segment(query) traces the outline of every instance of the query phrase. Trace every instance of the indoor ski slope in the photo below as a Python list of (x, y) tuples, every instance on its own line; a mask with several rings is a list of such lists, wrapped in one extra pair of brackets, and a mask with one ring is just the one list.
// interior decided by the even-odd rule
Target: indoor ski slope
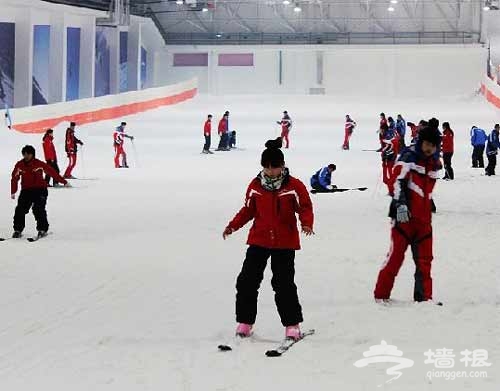
[[(449, 390), (493, 390), (498, 388), (499, 342), (499, 279), (500, 177), (485, 177), (482, 170), (470, 169), (469, 129), (473, 124), (490, 131), (500, 117), (480, 98), (471, 96), (412, 101), (354, 100), (346, 101), (329, 97), (199, 97), (179, 105), (127, 118), (129, 134), (134, 134), (136, 151), (128, 142), (129, 170), (113, 169), (112, 132), (118, 121), (102, 122), (77, 129), (77, 136), (85, 142), (74, 176), (90, 179), (73, 181), (74, 188), (50, 190), (48, 207), (51, 236), (36, 243), (9, 240), (0, 244), (0, 390), (99, 391), (103, 390), (222, 391), (303, 391), (395, 389), (404, 391)], [(369, 186), (367, 191), (313, 196), (316, 236), (302, 239), (303, 249), (296, 256), (297, 283), (305, 317), (303, 329), (316, 328), (316, 334), (299, 343), (282, 358), (266, 358), (263, 353), (280, 342), (284, 332), (275, 309), (268, 271), (262, 284), (255, 338), (229, 353), (218, 353), (217, 344), (230, 341), (234, 328), (234, 284), (244, 256), (248, 226), (224, 242), (221, 235), (226, 224), (241, 207), (247, 184), (259, 171), (260, 154), (267, 139), (278, 136), (277, 122), (286, 108), (294, 121), (290, 149), (284, 152), (291, 173), (306, 182), (314, 172), (331, 161), (338, 165), (333, 181), (340, 186)], [(401, 112), (410, 122), (433, 116), (450, 123), (455, 132), (455, 182), (439, 181), (434, 192), (438, 213), (434, 218), (435, 258), (433, 265), (435, 299), (445, 302), (444, 307), (411, 304), (414, 265), (409, 252), (392, 295), (402, 304), (384, 308), (373, 303), (372, 293), (377, 273), (389, 246), (388, 192), (380, 181), (380, 156), (360, 150), (377, 148), (378, 114), (382, 111), (394, 116)], [(424, 364), (424, 351), (447, 347), (457, 354), (454, 371), (467, 369), (459, 361), (461, 350), (488, 349), (490, 364), (487, 379), (428, 380), (426, 374), (434, 365)], [(41, 135), (19, 135), (2, 128), (0, 135), (0, 222), (0, 236), (10, 237), (15, 201), (10, 200), (10, 173), (24, 143), (32, 143), (41, 156)], [(371, 345), (378, 345), (382, 339), (397, 347), (416, 364), (395, 381), (387, 385), (386, 364), (360, 369), (353, 365)], [(214, 114), (216, 122), (225, 110), (231, 111), (230, 128), (238, 131), (238, 151), (200, 155), (203, 143), (202, 126), (208, 112)], [(344, 115), (348, 113), (358, 122), (349, 152), (341, 151)], [(61, 169), (66, 165), (63, 146), (65, 123), (55, 129)], [(34, 220), (29, 214), (25, 235), (34, 234)], [(217, 147), (217, 134), (213, 132), (212, 147)]]

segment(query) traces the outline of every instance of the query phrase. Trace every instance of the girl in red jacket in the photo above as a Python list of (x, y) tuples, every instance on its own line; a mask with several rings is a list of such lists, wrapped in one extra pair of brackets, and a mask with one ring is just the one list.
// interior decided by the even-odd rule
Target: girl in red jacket
[(262, 171), (250, 183), (247, 190), (245, 204), (225, 229), (223, 233), (224, 239), (253, 219), (247, 242), (248, 247), (242, 269), (237, 279), (236, 310), (236, 319), (238, 323), (236, 334), (243, 337), (249, 336), (256, 319), (258, 291), (268, 259), (271, 258), (271, 267), (273, 274), (271, 282), (275, 295), (275, 301), (287, 338), (297, 339), (301, 337), (299, 325), (303, 320), (301, 308), (294, 279), (295, 270), (294, 265), (295, 251), (300, 249), (300, 242), (296, 216), (298, 213), (303, 233), (307, 236), (313, 235), (313, 207), (305, 185), (299, 180), (291, 176), (285, 165), (284, 156), (280, 148), (279, 140), (271, 140), (266, 143), (266, 147), (261, 156)]
[[(55, 147), (53, 143), (53, 129), (48, 129), (43, 137), (43, 142), (42, 142), (44, 153), (45, 159), (48, 165), (52, 167), (57, 173), (60, 173), (60, 170), (58, 166), (57, 160), (57, 156)], [(47, 174), (45, 178), (48, 186), (50, 186), (50, 181), (51, 177)], [(57, 186), (58, 182), (53, 178), (53, 186)]]
[(443, 160), (445, 172), (443, 179), (448, 180), (454, 180), (454, 172), (452, 166), (452, 162), (451, 162), (454, 151), (454, 133), (450, 126), (449, 122), (444, 122), (442, 126), (443, 127), (442, 146)]

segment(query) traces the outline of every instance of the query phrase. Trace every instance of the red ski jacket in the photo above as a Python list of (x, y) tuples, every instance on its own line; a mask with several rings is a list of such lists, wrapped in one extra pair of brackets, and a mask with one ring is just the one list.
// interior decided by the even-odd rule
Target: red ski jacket
[(74, 135), (74, 131), (70, 128), (69, 127), (66, 131), (65, 146), (65, 150), (68, 154), (71, 153), (71, 154), (77, 152), (77, 146), (78, 144), (83, 145), (83, 143)]
[(204, 125), (204, 136), (210, 136), (211, 134), (211, 121), (207, 120), (206, 121)]
[(228, 129), (228, 123), (226, 119), (224, 118), (223, 118), (219, 121), (218, 130), (218, 134), (220, 135), (224, 133), (227, 133)]
[(447, 129), (443, 131), (442, 144), (442, 152), (445, 153), (453, 153), (454, 151), (454, 134), (452, 130), (451, 129)]
[(418, 144), (406, 149), (395, 164), (390, 184), (390, 193), (393, 194), (393, 200), (397, 203), (403, 203), (407, 205), (410, 212), (411, 218), (426, 223), (431, 223), (431, 202), (433, 189), (438, 176), (438, 172), (441, 168), (441, 163), (433, 157), (425, 158), (418, 150), (421, 146)]
[(263, 188), (259, 177), (253, 179), (249, 185), (246, 194), (245, 204), (228, 225), (228, 227), (236, 231), (253, 219), (253, 224), (248, 235), (247, 244), (274, 249), (300, 249), (300, 240), (297, 225), (296, 213), (297, 213), (302, 227), (313, 227), (314, 217), (312, 203), (305, 185), (299, 180), (291, 176), (286, 176), (280, 189), (275, 191), (268, 191)]
[(47, 164), (35, 158), (28, 162), (21, 160), (16, 164), (12, 173), (11, 184), (11, 194), (16, 194), (18, 189), (18, 182), (21, 178), (21, 190), (30, 189), (47, 188), (47, 183), (44, 178), (44, 172), (54, 179), (58, 182), (65, 184), (68, 182), (62, 177), (51, 167)]
[(44, 152), (45, 160), (49, 161), (57, 161), (57, 157), (55, 147), (53, 143), (54, 136), (48, 135), (43, 137), (43, 148)]

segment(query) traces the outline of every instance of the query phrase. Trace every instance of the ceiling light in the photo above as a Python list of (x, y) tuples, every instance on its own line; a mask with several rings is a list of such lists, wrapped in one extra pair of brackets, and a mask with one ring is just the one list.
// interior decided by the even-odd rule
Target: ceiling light
[(202, 8), (202, 12), (208, 12), (208, 8), (204, 8), (206, 7)]
[(487, 5), (483, 7), (484, 12), (485, 11), (489, 11), (490, 9), (491, 8)]
[(181, 5), (184, 3), (183, 0), (176, 0), (176, 4)]
[(395, 10), (395, 8), (391, 6), (387, 9), (389, 12), (394, 12)]
[(398, 0), (391, 0), (391, 2), (390, 0), (391, 4), (397, 4), (398, 2)]
[(294, 11), (294, 12), (298, 13), (302, 11), (302, 10), (299, 6), (295, 6)]
[(217, 38), (221, 38), (222, 36), (222, 34), (221, 33), (217, 33), (216, 36)]
[(283, 0), (282, 4), (283, 3), (285, 5), (289, 5), (290, 3), (290, 1), (288, 0)]

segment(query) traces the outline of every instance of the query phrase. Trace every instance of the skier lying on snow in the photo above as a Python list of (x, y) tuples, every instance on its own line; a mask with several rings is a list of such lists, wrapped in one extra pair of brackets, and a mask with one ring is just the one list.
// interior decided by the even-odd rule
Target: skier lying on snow
[(336, 170), (336, 165), (332, 163), (325, 167), (319, 170), (311, 177), (310, 182), (311, 187), (319, 192), (329, 192), (338, 187), (331, 184), (331, 177), (332, 173)]
[(302, 182), (289, 174), (289, 170), (285, 166), (284, 156), (281, 150), (281, 139), (266, 141), (266, 147), (261, 156), (262, 171), (251, 182), (247, 189), (245, 204), (225, 229), (223, 233), (224, 239), (253, 219), (247, 242), (248, 247), (242, 269), (237, 279), (236, 309), (237, 335), (244, 337), (250, 336), (256, 319), (258, 290), (262, 280), (267, 261), (271, 256), (271, 267), (273, 274), (271, 282), (275, 295), (275, 302), (287, 337), (296, 340), (301, 338), (299, 324), (303, 321), (302, 310), (300, 305), (294, 280), (294, 267), (295, 251), (300, 249), (299, 233), (297, 227), (296, 215), (298, 213), (303, 232), (306, 236), (313, 235), (313, 206), (306, 188)]

